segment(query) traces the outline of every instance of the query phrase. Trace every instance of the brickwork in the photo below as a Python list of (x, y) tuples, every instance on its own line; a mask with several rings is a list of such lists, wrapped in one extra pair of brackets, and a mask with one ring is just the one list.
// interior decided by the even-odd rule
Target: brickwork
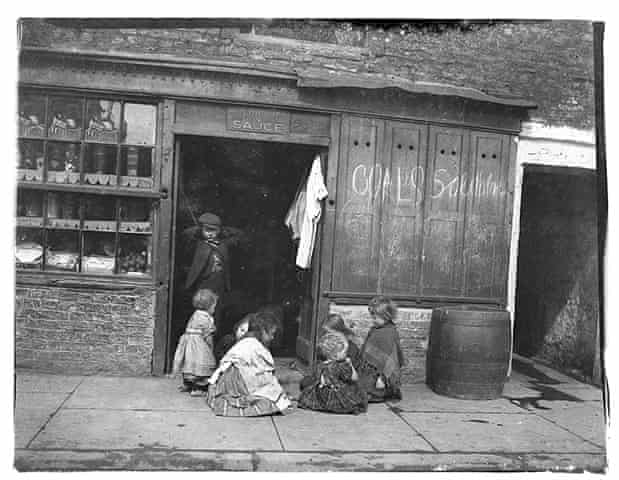
[(15, 347), (16, 367), (21, 368), (31, 368), (41, 371), (87, 374), (100, 373), (126, 375), (149, 375), (151, 371), (151, 361), (153, 346), (154, 309), (155, 295), (151, 289), (138, 289), (121, 293), (99, 290), (72, 289), (59, 287), (18, 286), (16, 290), (16, 316)]
[(470, 87), (501, 96), (515, 95), (536, 102), (539, 107), (532, 115), (533, 119), (551, 125), (591, 130), (594, 125), (593, 76), (593, 35), (591, 23), (571, 21), (481, 24), (465, 29), (454, 28), (438, 30), (425, 28), (393, 29), (364, 28), (343, 22), (285, 22), (275, 26), (260, 26), (254, 34), (241, 33), (239, 28), (125, 29), (60, 28), (40, 20), (28, 20), (23, 23), (22, 45), (113, 52), (158, 54), (207, 59), (229, 60), (291, 70), (308, 67), (337, 71), (382, 73), (396, 75), (415, 81), (438, 82)]
[[(399, 308), (396, 324), (400, 338), (401, 346), (407, 363), (402, 372), (402, 382), (407, 383), (425, 383), (426, 354), (431, 320), (431, 309)], [(346, 322), (354, 331), (360, 344), (363, 342), (371, 325), (371, 320), (366, 306), (356, 306), (331, 304), (329, 312), (341, 314)]]

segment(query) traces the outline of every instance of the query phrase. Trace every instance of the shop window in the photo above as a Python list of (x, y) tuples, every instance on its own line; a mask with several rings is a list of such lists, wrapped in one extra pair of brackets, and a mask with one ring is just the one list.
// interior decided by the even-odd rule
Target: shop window
[(47, 132), (46, 127), (46, 97), (41, 95), (29, 94), (20, 95), (19, 104), (18, 136), (23, 137), (45, 137)]
[(159, 193), (155, 191), (157, 106), (153, 104), (132, 102), (121, 98), (105, 98), (24, 90), (20, 92), (18, 103), (18, 193), (16, 217), (16, 267), (21, 270), (83, 274), (147, 277), (151, 275), (153, 222), (158, 204)]
[(39, 182), (43, 181), (44, 164), (45, 160), (44, 151), (44, 142), (35, 140), (20, 140), (18, 143), (18, 181)]

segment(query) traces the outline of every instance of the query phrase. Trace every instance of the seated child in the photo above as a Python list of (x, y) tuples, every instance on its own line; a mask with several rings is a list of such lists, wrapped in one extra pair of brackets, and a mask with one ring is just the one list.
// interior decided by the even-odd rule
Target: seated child
[(353, 366), (351, 360), (347, 355), (348, 342), (345, 336), (339, 332), (331, 331), (321, 336), (318, 347), (325, 360), (318, 365), (314, 373), (312, 381), (302, 389), (299, 399), (299, 407), (314, 410), (336, 413), (349, 414), (358, 414), (367, 410), (367, 397), (364, 391), (358, 385), (358, 375)]
[[(358, 370), (360, 363), (360, 351), (356, 341), (356, 337), (354, 333), (346, 324), (342, 316), (334, 313), (335, 314), (329, 314), (326, 321), (322, 325), (318, 338), (330, 331), (340, 332), (345, 336), (348, 341), (348, 346), (347, 355), (350, 359), (354, 368)], [(318, 351), (320, 357), (320, 350), (319, 352)]]
[(360, 384), (367, 393), (369, 402), (379, 402), (391, 398), (401, 399), (400, 384), (400, 370), (405, 362), (401, 349), (398, 332), (393, 322), (397, 314), (397, 308), (393, 301), (383, 296), (378, 296), (371, 300), (368, 308), (373, 324), (368, 333), (361, 350), (361, 364), (359, 368)]
[(229, 333), (223, 336), (216, 344), (214, 354), (218, 363), (229, 349), (247, 333), (250, 320), (254, 314), (250, 314), (245, 316), (234, 325), (233, 329), (233, 333)]
[(185, 332), (179, 340), (173, 363), (173, 376), (182, 373), (183, 379), (183, 384), (179, 389), (185, 392), (189, 391), (193, 395), (199, 395), (208, 388), (208, 379), (216, 366), (213, 350), (213, 336), (215, 329), (213, 315), (217, 302), (217, 295), (208, 289), (200, 289), (194, 294), (193, 305), (196, 309), (187, 324)]
[(247, 334), (228, 350), (221, 360), (220, 364), (209, 380), (207, 402), (217, 416), (240, 416), (247, 417), (269, 415), (282, 412), (290, 406), (290, 401), (278, 381), (274, 373), (274, 360), (268, 348), (276, 334), (276, 326), (269, 316), (258, 313), (250, 318)]

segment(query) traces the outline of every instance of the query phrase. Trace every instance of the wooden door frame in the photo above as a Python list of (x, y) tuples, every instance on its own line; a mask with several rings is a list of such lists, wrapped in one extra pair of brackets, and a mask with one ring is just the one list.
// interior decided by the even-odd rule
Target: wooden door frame
[[(171, 223), (168, 229), (171, 233), (169, 241), (169, 266), (167, 270), (169, 277), (165, 280), (168, 286), (167, 290), (165, 324), (165, 331), (161, 330), (161, 334), (165, 335), (165, 348), (163, 352), (158, 354), (160, 367), (153, 373), (162, 374), (168, 371), (171, 366), (171, 351), (174, 347), (171, 343), (171, 326), (173, 305), (176, 240), (176, 223), (182, 167), (182, 157), (181, 145), (183, 137), (193, 136), (197, 137), (227, 140), (254, 141), (262, 140), (251, 135), (233, 137), (216, 134), (190, 134), (173, 129), (169, 132), (172, 138), (170, 142), (174, 147), (173, 154), (173, 173), (171, 173), (172, 195), (171, 211), (167, 217)], [(316, 285), (312, 290), (314, 301), (312, 305), (310, 338), (306, 348), (310, 349), (309, 362), (313, 363), (315, 356), (315, 340), (317, 329), (317, 318), (323, 318), (328, 312), (328, 299), (322, 295), (323, 288), (322, 283), (327, 274), (322, 271), (328, 272), (330, 285), (331, 259), (333, 235), (328, 235), (325, 241), (325, 229), (322, 224), (329, 217), (326, 212), (318, 227), (315, 251), (312, 266), (312, 284)], [(330, 195), (335, 193), (335, 181), (337, 177), (337, 158), (339, 135), (340, 116), (333, 114), (331, 118), (331, 137), (327, 148), (323, 141), (314, 143), (294, 142), (292, 143), (313, 147), (327, 152), (327, 187)], [(275, 143), (288, 143), (284, 137), (276, 140), (272, 138), (263, 140)], [(324, 251), (328, 252), (328, 264), (323, 263), (324, 259), (323, 255)], [(297, 339), (296, 346), (296, 355), (298, 356), (299, 343)], [(334, 224), (335, 218), (333, 214), (330, 222)], [(334, 130), (336, 142), (334, 142)], [(321, 268), (326, 265), (327, 269)], [(163, 323), (160, 318), (159, 323)]]

